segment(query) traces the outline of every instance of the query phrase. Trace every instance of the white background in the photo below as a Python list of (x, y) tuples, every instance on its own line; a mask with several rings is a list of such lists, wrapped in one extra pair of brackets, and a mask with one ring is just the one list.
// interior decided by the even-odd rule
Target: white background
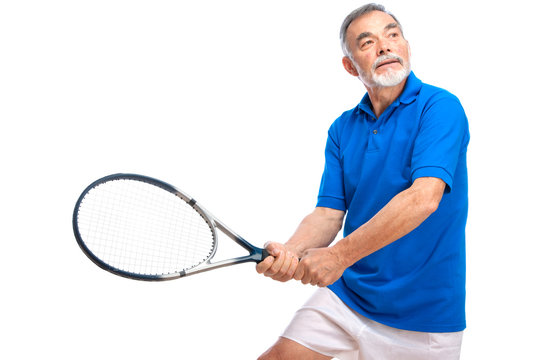
[[(261, 247), (268, 240), (285, 241), (305, 214), (314, 207), (322, 168), (326, 131), (333, 120), (360, 100), (365, 91), (361, 83), (342, 69), (338, 32), (342, 19), (363, 2), (307, 0), (241, 1), (1, 1), (0, 5), (0, 138), (1, 166), (0, 289), (1, 359), (53, 358), (58, 359), (253, 359), (274, 341), (295, 311), (314, 290), (299, 283), (279, 284), (256, 274), (251, 263), (170, 282), (154, 283), (138, 282), (116, 277), (95, 267), (79, 249), (72, 234), (71, 219), (74, 202), (87, 183), (113, 172), (135, 172), (157, 177), (183, 189), (248, 240)], [(462, 359), (538, 359), (538, 257), (534, 246), (538, 241), (538, 142), (537, 133), (538, 33), (532, 1), (385, 1), (385, 5), (400, 19), (412, 49), (413, 70), (421, 80), (450, 90), (460, 98), (468, 114), (472, 138), (469, 149), (470, 211), (468, 230), (468, 327), (463, 344)]]

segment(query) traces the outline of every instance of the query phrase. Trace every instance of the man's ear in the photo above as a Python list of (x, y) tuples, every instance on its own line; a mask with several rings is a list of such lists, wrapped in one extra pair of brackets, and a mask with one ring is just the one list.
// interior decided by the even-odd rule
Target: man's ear
[(345, 56), (342, 59), (342, 63), (346, 71), (350, 74), (358, 78), (359, 74), (351, 59), (349, 57)]

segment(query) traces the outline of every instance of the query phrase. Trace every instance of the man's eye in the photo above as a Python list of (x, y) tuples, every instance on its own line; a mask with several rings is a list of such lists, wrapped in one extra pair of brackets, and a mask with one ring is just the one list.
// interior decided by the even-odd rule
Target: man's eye
[(390, 36), (390, 37), (395, 38), (399, 37), (399, 35), (396, 31), (395, 33), (391, 33)]
[(362, 47), (372, 44), (374, 42), (371, 40), (366, 40), (368, 41), (364, 41), (362, 44)]

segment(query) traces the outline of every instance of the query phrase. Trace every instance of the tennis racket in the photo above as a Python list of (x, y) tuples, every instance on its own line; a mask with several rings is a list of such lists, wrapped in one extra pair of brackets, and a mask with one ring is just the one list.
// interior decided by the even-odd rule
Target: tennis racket
[[(214, 217), (187, 194), (160, 180), (136, 174), (114, 174), (102, 178), (89, 185), (83, 192), (76, 203), (73, 216), (73, 229), (76, 240), (83, 252), (97, 265), (103, 269), (117, 275), (138, 280), (155, 281), (170, 280), (227, 266), (248, 262), (260, 262), (269, 255), (266, 250), (253, 246)], [(217, 248), (217, 230), (218, 229), (239, 245), (248, 251), (248, 255), (212, 262)]]

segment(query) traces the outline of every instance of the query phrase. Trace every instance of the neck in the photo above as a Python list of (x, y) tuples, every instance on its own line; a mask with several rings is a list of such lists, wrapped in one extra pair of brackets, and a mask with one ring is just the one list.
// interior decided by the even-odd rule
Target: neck
[(404, 79), (401, 83), (395, 86), (391, 87), (370, 87), (366, 85), (366, 87), (373, 109), (374, 113), (377, 118), (382, 114), (389, 105), (393, 103), (402, 92), (404, 88), (407, 79)]

